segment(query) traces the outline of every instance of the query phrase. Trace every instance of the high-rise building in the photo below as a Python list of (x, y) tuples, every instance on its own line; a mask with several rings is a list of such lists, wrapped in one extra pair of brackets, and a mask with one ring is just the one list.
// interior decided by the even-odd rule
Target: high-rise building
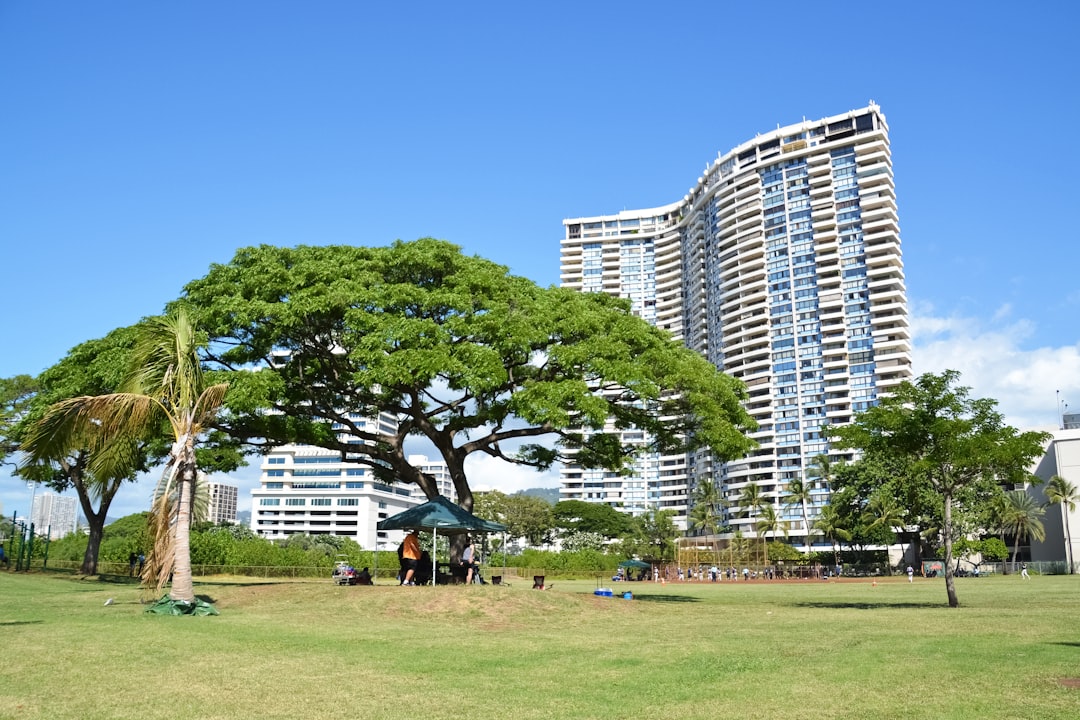
[(561, 285), (587, 292), (604, 292), (630, 299), (633, 311), (704, 355), (721, 370), (744, 381), (749, 397), (744, 406), (759, 425), (752, 435), (760, 447), (748, 457), (715, 466), (706, 452), (691, 456), (644, 457), (630, 477), (567, 466), (562, 473), (561, 498), (605, 503), (636, 514), (644, 508), (673, 509), (684, 528), (696, 483), (707, 478), (717, 483), (729, 505), (725, 523), (752, 536), (759, 509), (739, 506), (745, 487), (756, 484), (763, 498), (799, 534), (801, 511), (782, 502), (790, 480), (809, 480), (816, 490), (810, 520), (828, 500), (828, 484), (807, 474), (815, 456), (850, 457), (829, 447), (823, 432), (827, 425), (844, 423), (911, 375), (910, 341), (888, 126), (877, 104), (868, 107), (815, 121), (806, 121), (759, 135), (717, 158), (680, 201), (656, 208), (564, 220), (561, 260)]
[(207, 489), (209, 498), (207, 519), (214, 524), (230, 523), (234, 525), (237, 521), (237, 510), (238, 490), (237, 486), (211, 481), (207, 481)]
[(48, 493), (40, 495), (35, 495), (32, 503), (31, 521), (35, 527), (35, 532), (39, 534), (48, 534), (51, 539), (59, 539), (75, 531), (77, 523), (77, 498), (64, 496)]

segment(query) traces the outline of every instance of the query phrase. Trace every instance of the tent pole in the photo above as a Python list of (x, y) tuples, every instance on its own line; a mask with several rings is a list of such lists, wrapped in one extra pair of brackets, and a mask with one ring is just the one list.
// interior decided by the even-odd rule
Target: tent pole
[(431, 556), (432, 558), (432, 586), (435, 587), (437, 579), (436, 573), (437, 569), (437, 528), (433, 528), (433, 544)]

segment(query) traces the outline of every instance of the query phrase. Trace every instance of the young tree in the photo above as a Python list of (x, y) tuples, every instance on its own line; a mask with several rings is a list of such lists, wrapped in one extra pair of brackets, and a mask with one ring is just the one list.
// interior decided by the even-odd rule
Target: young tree
[[(214, 265), (206, 277), (188, 284), (182, 301), (208, 330), (212, 341), (203, 355), (208, 366), (230, 372), (229, 411), (216, 425), (257, 448), (298, 441), (341, 451), (348, 460), (367, 465), (383, 480), (417, 484), (429, 498), (438, 495), (436, 483), (407, 462), (405, 439), (418, 435), (433, 444), (445, 461), (462, 507), (472, 509), (473, 497), (464, 469), (466, 457), (476, 452), (544, 470), (562, 461), (588, 468), (622, 469), (631, 466), (638, 451), (670, 453), (709, 447), (720, 460), (742, 456), (753, 444), (744, 434), (754, 423), (741, 406), (745, 388), (667, 334), (630, 313), (628, 302), (607, 295), (538, 286), (489, 261), (463, 255), (457, 246), (431, 238), (379, 248), (345, 246), (255, 247), (240, 250), (229, 265)], [(359, 419), (390, 412), (401, 421), (396, 432), (368, 427)], [(620, 433), (630, 427), (643, 430), (651, 442), (644, 447), (623, 444)]]
[(949, 607), (958, 607), (952, 564), (952, 543), (957, 537), (953, 514), (983, 505), (1002, 482), (1022, 481), (1033, 459), (1040, 455), (1048, 435), (1036, 432), (1021, 433), (1005, 424), (992, 399), (972, 399), (969, 388), (956, 386), (960, 374), (950, 370), (941, 374), (926, 373), (912, 382), (905, 382), (877, 405), (857, 415), (851, 425), (830, 428), (830, 436), (837, 447), (859, 449), (868, 456), (899, 460), (908, 469), (901, 481), (905, 483), (925, 484), (938, 498), (941, 509), (941, 532), (945, 553), (945, 576)]
[(187, 314), (182, 311), (142, 322), (132, 352), (132, 365), (135, 369), (123, 385), (123, 391), (102, 395), (70, 398), (56, 403), (28, 430), (23, 447), (34, 462), (59, 458), (77, 448), (90, 446), (88, 469), (109, 476), (118, 468), (131, 467), (132, 440), (155, 434), (163, 420), (168, 423), (173, 441), (165, 464), (163, 489), (154, 502), (151, 533), (155, 543), (148, 554), (144, 577), (156, 579), (158, 592), (172, 575), (171, 600), (189, 604), (195, 602), (190, 561), (190, 521), (197, 471), (196, 444), (222, 404), (228, 384), (204, 385), (198, 354), (199, 337)]
[(1066, 537), (1066, 559), (1069, 566), (1069, 575), (1075, 572), (1069, 517), (1071, 513), (1075, 511), (1078, 503), (1080, 503), (1080, 490), (1072, 483), (1060, 475), (1053, 475), (1045, 486), (1045, 493), (1049, 504), (1055, 504), (1060, 506)]

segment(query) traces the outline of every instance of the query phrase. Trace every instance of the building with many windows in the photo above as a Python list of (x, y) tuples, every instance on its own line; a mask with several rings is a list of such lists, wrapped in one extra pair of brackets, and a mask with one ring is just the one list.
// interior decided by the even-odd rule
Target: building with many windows
[(878, 105), (814, 121), (806, 121), (757, 136), (718, 157), (680, 201), (655, 208), (564, 220), (561, 259), (561, 285), (585, 292), (604, 292), (628, 298), (635, 313), (669, 332), (748, 387), (747, 409), (759, 425), (752, 435), (760, 447), (748, 457), (715, 465), (706, 452), (691, 456), (643, 457), (630, 477), (566, 466), (559, 497), (604, 503), (637, 514), (648, 508), (673, 509), (684, 528), (696, 484), (707, 478), (717, 483), (728, 505), (725, 523), (752, 536), (759, 509), (739, 506), (746, 486), (757, 485), (762, 495), (794, 529), (802, 526), (799, 510), (783, 502), (790, 481), (808, 479), (816, 489), (812, 515), (828, 500), (828, 484), (806, 476), (815, 456), (847, 457), (830, 449), (823, 432), (828, 425), (844, 423), (911, 375), (910, 340), (888, 126)]
[[(396, 547), (403, 533), (378, 531), (376, 525), (380, 521), (427, 500), (416, 485), (386, 484), (376, 479), (371, 469), (342, 459), (340, 453), (308, 445), (287, 445), (275, 448), (264, 458), (261, 467), (260, 488), (253, 490), (251, 525), (253, 531), (266, 538), (279, 539), (295, 534), (325, 534), (350, 537), (365, 549)], [(441, 494), (452, 500), (456, 497), (445, 463), (419, 455), (409, 455), (409, 462), (435, 477)]]
[(206, 482), (209, 502), (207, 513), (207, 520), (215, 524), (229, 523), (234, 525), (237, 521), (238, 486), (211, 481)]
[(34, 525), (36, 533), (43, 535), (47, 534), (51, 540), (59, 539), (75, 531), (77, 524), (77, 499), (50, 493), (35, 495), (33, 499), (30, 521)]

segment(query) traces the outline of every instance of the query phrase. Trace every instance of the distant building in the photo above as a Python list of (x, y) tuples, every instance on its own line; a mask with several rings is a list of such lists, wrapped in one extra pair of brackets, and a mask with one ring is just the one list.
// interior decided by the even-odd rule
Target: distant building
[[(1040, 503), (1046, 502), (1045, 482), (1055, 475), (1060, 476), (1080, 488), (1080, 427), (1052, 431), (1053, 438), (1048, 445), (1045, 453), (1032, 472), (1044, 481), (1041, 486), (1030, 486), (1027, 491)], [(1049, 505), (1042, 519), (1046, 538), (1043, 542), (1032, 542), (1030, 550), (1032, 561), (1051, 562), (1072, 562), (1075, 568), (1080, 572), (1080, 507), (1067, 515), (1069, 530), (1072, 536), (1072, 548), (1068, 544), (1062, 505)]]
[(31, 521), (35, 527), (35, 531), (40, 534), (47, 534), (52, 539), (59, 539), (75, 531), (77, 523), (77, 502), (76, 498), (47, 493), (34, 497), (31, 515)]
[(235, 524), (237, 520), (238, 487), (223, 483), (208, 481), (207, 484), (209, 499), (207, 519), (214, 524)]

